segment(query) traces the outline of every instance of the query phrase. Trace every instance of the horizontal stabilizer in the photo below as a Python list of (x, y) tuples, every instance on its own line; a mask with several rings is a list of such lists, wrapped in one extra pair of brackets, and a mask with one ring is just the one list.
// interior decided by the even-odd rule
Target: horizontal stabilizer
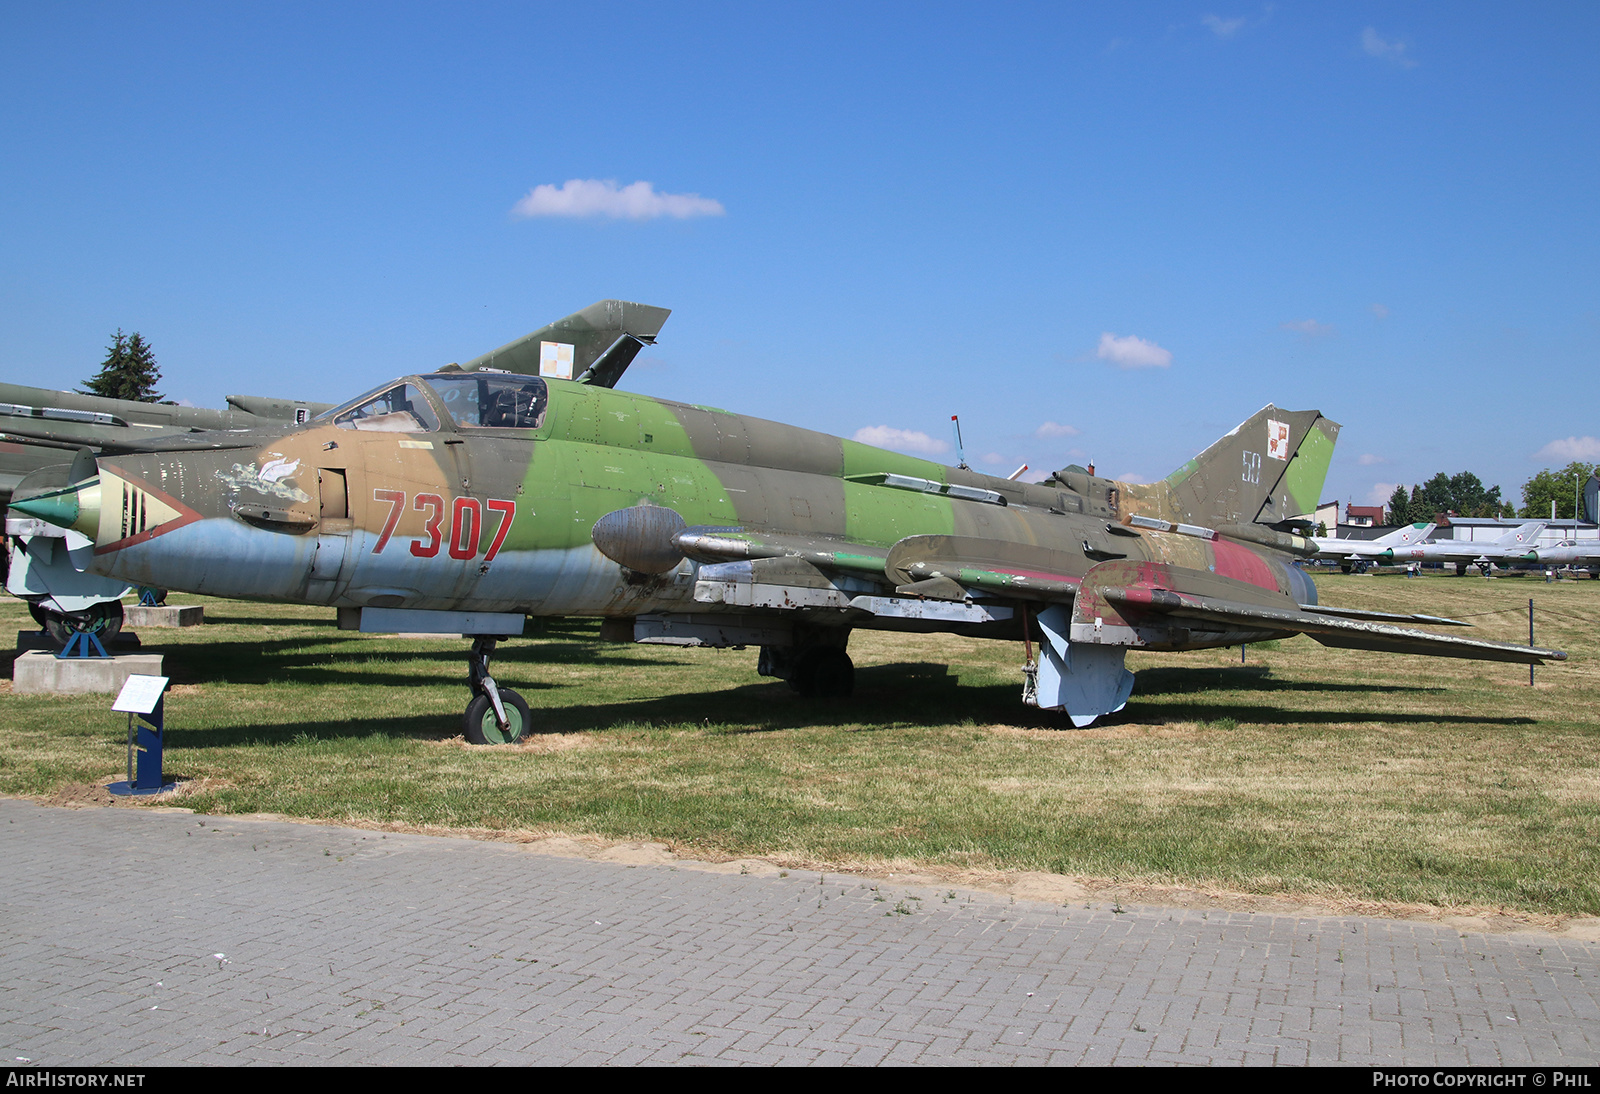
[(1182, 624), (1193, 620), (1213, 635), (1232, 634), (1232, 642), (1263, 640), (1239, 637), (1244, 634), (1285, 637), (1304, 632), (1327, 646), (1525, 663), (1567, 659), (1563, 651), (1484, 640), (1468, 639), (1409, 629), (1395, 623), (1441, 622), (1458, 625), (1457, 621), (1301, 605), (1284, 592), (1252, 585), (1204, 571), (1165, 564), (1116, 561), (1103, 563), (1087, 573), (1072, 608), (1071, 641), (1119, 645), (1180, 647), (1198, 637)]
[(1314, 613), (1349, 619), (1424, 625), (1470, 626), (1467, 622), (1441, 617), (1419, 614), (1403, 614), (1315, 605), (1301, 605), (1302, 609)]
[(1543, 664), (1548, 660), (1565, 661), (1568, 655), (1563, 651), (1505, 643), (1459, 638), (1397, 628), (1386, 628), (1380, 633), (1353, 631), (1310, 633), (1311, 637), (1324, 646), (1403, 654), (1449, 657), (1527, 664)]
[(1565, 651), (1435, 634), (1376, 621), (1329, 616), (1312, 610), (1268, 607), (1176, 592), (1138, 588), (1102, 589), (1105, 598), (1124, 606), (1231, 626), (1307, 634), (1326, 646), (1388, 652), (1536, 664), (1567, 659)]

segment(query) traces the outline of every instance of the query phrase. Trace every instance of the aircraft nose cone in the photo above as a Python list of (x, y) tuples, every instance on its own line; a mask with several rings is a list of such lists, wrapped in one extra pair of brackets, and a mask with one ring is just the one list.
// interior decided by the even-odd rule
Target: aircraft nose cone
[(12, 510), (57, 526), (77, 531), (92, 539), (98, 531), (100, 503), (100, 483), (98, 477), (61, 488), (47, 490), (27, 496), (14, 496), (8, 507)]

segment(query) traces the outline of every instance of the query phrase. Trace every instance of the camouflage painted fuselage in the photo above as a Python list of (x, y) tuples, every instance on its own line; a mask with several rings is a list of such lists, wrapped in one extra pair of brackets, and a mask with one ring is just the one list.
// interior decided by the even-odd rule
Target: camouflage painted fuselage
[[(1315, 602), (1314, 589), (1281, 549), (1305, 542), (1253, 525), (1255, 542), (1127, 526), (1131, 517), (1250, 526), (1264, 504), (1291, 514), (1313, 508), (1337, 427), (1310, 411), (1283, 415), (1317, 439), (1301, 446), (1305, 490), (1286, 477), (1277, 495), (1263, 494), (1259, 473), (1266, 439), (1235, 438), (1241, 455), (1195, 462), (1161, 483), (1131, 486), (1068, 469), (1047, 485), (1008, 481), (761, 419), (560, 380), (546, 380), (549, 404), (537, 428), (461, 428), (426, 377), (407, 377), (432, 402), (436, 428), (395, 431), (336, 426), (337, 412), (293, 432), (236, 436), (228, 446), (101, 458), (100, 503), (94, 569), (126, 581), (212, 595), (335, 605), (626, 617), (652, 612), (718, 610), (694, 600), (695, 564), (688, 560), (661, 575), (633, 572), (598, 551), (591, 533), (602, 516), (641, 505), (670, 508), (689, 526), (735, 531), (747, 541), (802, 542), (837, 554), (832, 568), (886, 592), (933, 572), (886, 556), (908, 537), (949, 537), (917, 542), (948, 547), (968, 563), (938, 573), (1001, 598), (1061, 599), (1072, 582), (1106, 559), (1166, 564), (1238, 580), (1291, 602)], [(1218, 489), (1219, 459), (1226, 459), (1242, 490)], [(1231, 630), (1188, 645), (1238, 640)], [(1015, 622), (979, 629), (1013, 636)]]
[(1134, 683), (1123, 662), (1127, 648), (1187, 649), (1303, 634), (1335, 647), (1531, 663), (1564, 659), (1563, 652), (1441, 635), (1402, 626), (1457, 621), (1317, 605), (1314, 586), (1292, 562), (1317, 551), (1300, 533), (1317, 502), (1340, 427), (1317, 412), (1264, 407), (1160, 483), (1130, 485), (1067, 466), (1039, 485), (1002, 480), (769, 421), (617, 391), (612, 386), (668, 315), (665, 309), (604, 300), (467, 364), (391, 382), (292, 430), (164, 434), (150, 443), (123, 442), (32, 473), (16, 485), (11, 510), (60, 529), (67, 562), (125, 582), (222, 596), (336, 605), (341, 625), (372, 631), (473, 634), (464, 732), (475, 743), (519, 738), (531, 717), (524, 700), (496, 686), (487, 665), (496, 641), (523, 630), (523, 614), (603, 616), (602, 638), (689, 646), (760, 647), (757, 669), (807, 695), (843, 696), (855, 686), (846, 644), (852, 628), (944, 631), (1024, 641), (1023, 703), (1062, 712), (1078, 727), (1124, 707)]

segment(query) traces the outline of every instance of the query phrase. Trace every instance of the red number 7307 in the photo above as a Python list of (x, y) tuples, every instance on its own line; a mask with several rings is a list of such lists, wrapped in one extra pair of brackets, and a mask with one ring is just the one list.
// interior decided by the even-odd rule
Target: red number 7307
[[(450, 507), (450, 528), (447, 548), (451, 559), (471, 560), (476, 558), (484, 522), (483, 509), (500, 514), (501, 518), (484, 556), (484, 562), (492, 561), (500, 550), (514, 521), (516, 510), (516, 501), (490, 499), (480, 503), (477, 498), (456, 497)], [(442, 528), (447, 504), (439, 494), (419, 493), (412, 500), (411, 508), (429, 513), (424, 523), (427, 537), (411, 540), (410, 551), (415, 556), (429, 558), (437, 556), (444, 538)], [(374, 554), (382, 552), (392, 536), (406, 507), (406, 492), (397, 490), (373, 489), (374, 499), (390, 503), (390, 510), (373, 549)]]

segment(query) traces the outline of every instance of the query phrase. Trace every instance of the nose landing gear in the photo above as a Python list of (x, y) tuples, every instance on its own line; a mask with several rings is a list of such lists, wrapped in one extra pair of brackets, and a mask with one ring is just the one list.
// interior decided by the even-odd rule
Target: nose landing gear
[(531, 726), (530, 709), (525, 700), (515, 691), (498, 687), (488, 670), (488, 663), (497, 643), (497, 637), (476, 637), (468, 654), (470, 685), (476, 694), (467, 707), (463, 723), (464, 734), (469, 744), (515, 744), (526, 736)]

